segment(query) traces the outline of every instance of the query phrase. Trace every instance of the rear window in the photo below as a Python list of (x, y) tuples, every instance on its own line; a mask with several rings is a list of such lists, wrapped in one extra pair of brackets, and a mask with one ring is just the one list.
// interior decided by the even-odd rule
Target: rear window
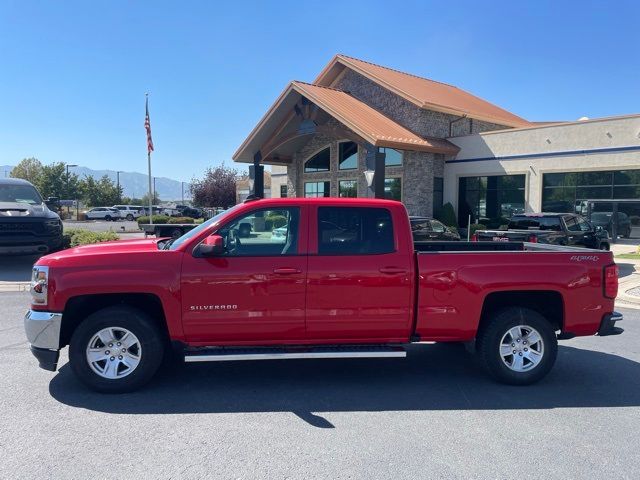
[(512, 217), (507, 228), (511, 229), (532, 230), (544, 230), (561, 231), (560, 217), (524, 217)]
[(319, 207), (318, 212), (318, 255), (368, 255), (390, 253), (395, 250), (393, 228), (391, 214), (387, 209), (381, 208), (347, 207)]

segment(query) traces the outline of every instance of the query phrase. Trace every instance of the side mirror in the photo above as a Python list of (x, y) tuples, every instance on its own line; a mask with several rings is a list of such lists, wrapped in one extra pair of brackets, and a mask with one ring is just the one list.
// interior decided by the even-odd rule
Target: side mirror
[(595, 229), (596, 232), (602, 232), (604, 230), (602, 226), (596, 226)]
[(45, 204), (46, 204), (48, 208), (57, 208), (59, 205), (59, 198), (57, 197), (49, 197), (45, 200)]
[(211, 235), (205, 239), (197, 248), (197, 252), (198, 256), (205, 257), (209, 257), (219, 255), (224, 252), (224, 242), (223, 238), (219, 235)]

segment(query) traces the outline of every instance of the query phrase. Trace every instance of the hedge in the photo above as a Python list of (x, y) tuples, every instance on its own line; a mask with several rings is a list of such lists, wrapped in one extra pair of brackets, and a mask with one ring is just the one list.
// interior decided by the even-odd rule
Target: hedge
[(65, 230), (63, 237), (63, 247), (66, 248), (74, 247), (82, 245), (98, 243), (101, 242), (118, 240), (119, 238), (117, 234), (111, 231), (103, 232), (95, 232), (87, 230), (77, 229)]
[[(169, 222), (170, 217), (165, 215), (153, 215), (153, 223), (156, 224), (165, 224)], [(150, 222), (150, 217), (148, 216), (142, 216), (137, 219), (137, 221), (138, 225), (145, 224), (149, 224)]]
[(192, 224), (194, 223), (194, 219), (190, 217), (172, 217), (166, 222), (169, 224)]
[(281, 215), (273, 214), (275, 215), (270, 215), (266, 216), (265, 221), (265, 223), (269, 222), (272, 228), (279, 228), (285, 226), (287, 223), (287, 219), (285, 216)]
[(470, 225), (470, 235), (472, 235), (478, 230), (486, 230), (487, 228), (487, 226), (483, 224), (474, 223)]

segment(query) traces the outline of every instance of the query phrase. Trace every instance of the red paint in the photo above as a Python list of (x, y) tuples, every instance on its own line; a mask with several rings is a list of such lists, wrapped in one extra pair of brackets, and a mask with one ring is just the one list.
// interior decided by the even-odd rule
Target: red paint
[[(403, 205), (394, 201), (362, 199), (303, 199), (291, 198), (248, 202), (230, 211), (175, 250), (157, 250), (157, 239), (113, 242), (76, 248), (43, 257), (37, 263), (50, 266), (48, 310), (62, 312), (70, 299), (79, 295), (131, 293), (145, 293), (157, 296), (163, 307), (171, 338), (192, 345), (248, 345), (407, 342), (415, 332), (424, 340), (468, 340), (474, 338), (485, 299), (493, 292), (516, 291), (555, 291), (563, 297), (564, 331), (580, 335), (594, 335), (604, 314), (612, 312), (617, 286), (617, 275), (611, 252), (578, 255), (574, 252), (468, 252), (415, 254), (407, 214)], [(207, 239), (212, 245), (220, 242), (212, 235), (229, 222), (256, 209), (292, 206), (300, 206), (298, 254), (290, 256), (258, 257), (193, 257), (194, 246)], [(382, 255), (337, 256), (317, 255), (317, 209), (321, 206), (343, 206), (387, 208), (393, 217), (396, 251)]]

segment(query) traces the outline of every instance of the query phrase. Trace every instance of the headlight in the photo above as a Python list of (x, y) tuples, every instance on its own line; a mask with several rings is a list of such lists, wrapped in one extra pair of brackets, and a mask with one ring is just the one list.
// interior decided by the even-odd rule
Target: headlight
[(32, 270), (32, 277), (30, 287), (30, 291), (34, 305), (47, 305), (48, 278), (49, 276), (49, 267), (35, 265)]
[(51, 219), (53, 220), (49, 220), (45, 221), (45, 227), (48, 232), (57, 233), (61, 230), (62, 226), (62, 222), (58, 219)]

